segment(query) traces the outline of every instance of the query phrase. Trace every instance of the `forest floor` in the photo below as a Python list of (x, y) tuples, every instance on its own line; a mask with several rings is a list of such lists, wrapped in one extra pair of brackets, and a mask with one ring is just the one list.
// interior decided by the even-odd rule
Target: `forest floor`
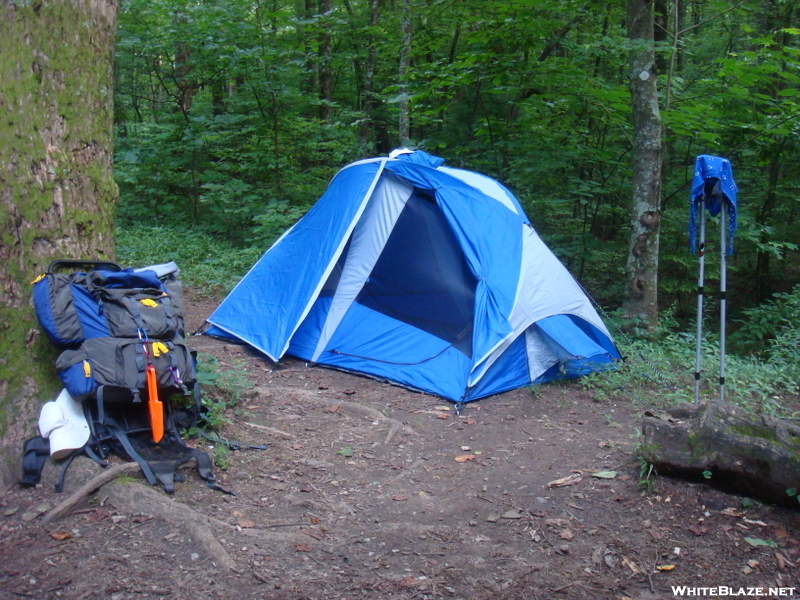
[[(642, 408), (630, 402), (600, 399), (577, 383), (521, 389), (466, 405), (459, 415), (443, 400), (369, 379), (286, 359), (276, 365), (242, 347), (207, 338), (192, 338), (194, 348), (217, 357), (222, 366), (243, 371), (254, 386), (227, 415), (225, 438), (270, 446), (266, 449), (229, 452), (226, 469), (216, 469), (219, 482), (238, 493), (235, 497), (208, 489), (191, 468), (172, 496), (144, 485), (138, 475), (123, 477), (88, 496), (46, 527), (40, 516), (80, 486), (78, 480), (94, 463), (72, 465), (64, 494), (54, 494), (52, 466), (36, 489), (14, 488), (0, 497), (0, 598), (131, 599), (273, 599), (277, 600), (392, 599), (652, 599), (696, 596), (773, 594), (800, 596), (800, 511), (766, 506), (695, 483), (653, 476), (643, 488), (636, 452)], [(211, 301), (196, 298), (188, 303), (188, 327), (196, 329), (215, 307)]]

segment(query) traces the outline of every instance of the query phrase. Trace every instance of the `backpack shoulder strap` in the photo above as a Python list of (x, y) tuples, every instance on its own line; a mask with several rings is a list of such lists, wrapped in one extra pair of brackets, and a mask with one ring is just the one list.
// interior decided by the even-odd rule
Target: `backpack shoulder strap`
[(44, 465), (50, 455), (50, 451), (49, 440), (41, 436), (36, 436), (25, 441), (23, 447), (23, 457), (22, 461), (23, 471), (23, 475), (19, 482), (19, 484), (25, 487), (32, 487), (39, 483)]

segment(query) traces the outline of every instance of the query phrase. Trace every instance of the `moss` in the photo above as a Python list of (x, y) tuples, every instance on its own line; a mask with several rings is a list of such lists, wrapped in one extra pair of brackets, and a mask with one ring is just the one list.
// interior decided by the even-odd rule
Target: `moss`
[[(53, 365), (57, 353), (42, 338), (28, 335), (37, 328), (30, 301), (31, 281), (52, 259), (113, 256), (113, 216), (117, 190), (112, 178), (112, 58), (116, 21), (90, 12), (96, 4), (57, 0), (45, 3), (18, 3), (9, 6), (0, 22), (4, 50), (0, 55), (0, 168), (8, 195), (0, 204), (0, 279), (5, 289), (0, 308), (0, 450), (19, 461), (18, 437), (30, 432), (25, 421), (36, 412), (35, 399), (50, 399), (58, 388)], [(9, 475), (0, 468), (0, 480)], [(56, 187), (61, 190), (60, 203), (56, 195)]]
[(729, 429), (734, 432), (743, 436), (763, 439), (772, 443), (780, 443), (777, 437), (774, 429), (766, 426), (744, 422), (735, 424), (731, 423), (729, 425)]

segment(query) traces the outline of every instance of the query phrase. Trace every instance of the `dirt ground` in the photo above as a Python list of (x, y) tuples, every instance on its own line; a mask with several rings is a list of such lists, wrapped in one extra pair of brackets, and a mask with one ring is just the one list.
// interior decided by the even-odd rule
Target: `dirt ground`
[[(800, 595), (800, 512), (753, 503), (696, 483), (653, 476), (643, 490), (636, 453), (641, 407), (631, 402), (599, 400), (576, 383), (521, 389), (469, 404), (457, 415), (446, 401), (369, 379), (288, 360), (276, 365), (242, 348), (200, 336), (190, 341), (200, 352), (215, 355), (224, 366), (243, 368), (254, 387), (228, 415), (225, 438), (270, 445), (268, 449), (230, 452), (225, 469), (216, 469), (221, 484), (237, 493), (235, 497), (208, 489), (191, 468), (171, 498), (134, 476), (123, 477), (88, 496), (48, 526), (41, 525), (41, 515), (79, 487), (78, 477), (95, 465), (73, 465), (64, 495), (53, 493), (53, 467), (35, 489), (12, 489), (0, 497), (0, 598), (139, 599), (155, 598), (198, 600), (215, 598), (295, 600), (372, 599), (653, 599), (683, 597), (672, 586), (716, 588), (716, 595), (752, 595), (757, 589), (782, 588), (783, 596)], [(215, 304), (195, 298), (188, 307), (189, 327), (198, 327)]]

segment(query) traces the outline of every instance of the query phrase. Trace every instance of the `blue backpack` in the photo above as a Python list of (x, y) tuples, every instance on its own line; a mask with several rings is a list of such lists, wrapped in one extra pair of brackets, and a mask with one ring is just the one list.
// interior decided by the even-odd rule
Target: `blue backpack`
[(102, 267), (88, 272), (57, 273), (57, 268), (87, 264), (80, 261), (56, 261), (50, 265), (46, 273), (34, 281), (33, 298), (36, 315), (43, 331), (54, 346), (62, 349), (79, 347), (86, 339), (105, 337), (126, 337), (167, 340), (184, 334), (184, 322), (181, 314), (182, 302), (179, 289), (173, 283), (171, 293), (155, 272), (150, 270), (138, 271), (123, 269), (113, 263), (94, 263)]

